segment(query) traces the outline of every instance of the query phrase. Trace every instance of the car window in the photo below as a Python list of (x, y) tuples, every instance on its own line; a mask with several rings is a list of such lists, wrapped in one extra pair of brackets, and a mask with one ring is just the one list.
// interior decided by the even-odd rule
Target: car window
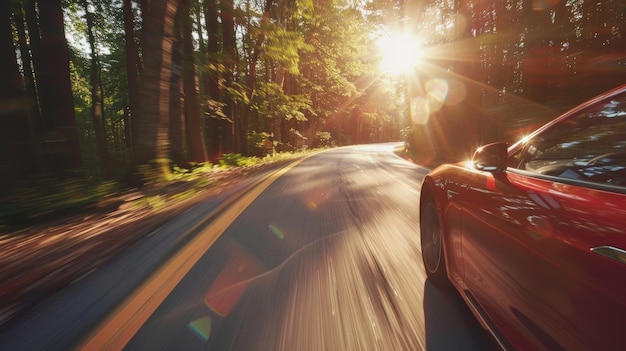
[(529, 140), (521, 150), (510, 158), (509, 166), (534, 173), (571, 180), (579, 180), (607, 185), (620, 186), (626, 187), (626, 94), (621, 94), (602, 101), (583, 111), (563, 121), (552, 126)]

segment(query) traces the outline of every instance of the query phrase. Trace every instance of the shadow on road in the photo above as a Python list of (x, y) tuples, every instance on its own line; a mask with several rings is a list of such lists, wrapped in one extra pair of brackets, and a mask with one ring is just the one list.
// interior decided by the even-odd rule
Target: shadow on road
[(426, 345), (426, 351), (460, 350), (471, 351), (471, 350), (490, 351), (499, 350), (488, 334), (480, 325), (453, 287), (445, 289), (436, 286), (427, 278), (424, 288), (424, 302)]

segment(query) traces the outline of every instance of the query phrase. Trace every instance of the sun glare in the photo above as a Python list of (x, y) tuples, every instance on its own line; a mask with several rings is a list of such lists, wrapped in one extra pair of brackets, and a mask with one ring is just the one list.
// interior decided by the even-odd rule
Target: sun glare
[(394, 34), (384, 36), (378, 39), (377, 43), (381, 56), (380, 68), (384, 72), (395, 74), (400, 74), (409, 73), (413, 71), (419, 63), (421, 58), (421, 48), (422, 40), (415, 36), (407, 34)]

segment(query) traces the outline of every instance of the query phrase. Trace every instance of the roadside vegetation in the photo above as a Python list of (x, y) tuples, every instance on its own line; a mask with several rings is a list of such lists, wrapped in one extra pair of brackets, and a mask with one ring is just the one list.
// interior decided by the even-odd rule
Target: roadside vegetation
[[(0, 232), (28, 226), (65, 215), (80, 213), (114, 198), (139, 190), (128, 187), (126, 183), (118, 181), (105, 181), (93, 179), (71, 178), (64, 180), (42, 178), (29, 181), (19, 187), (18, 191), (9, 196), (0, 198)], [(144, 184), (139, 194), (130, 199), (134, 206), (157, 210), (165, 206), (167, 201), (184, 201), (195, 197), (208, 187), (216, 185), (226, 172), (236, 172), (241, 175), (272, 165), (293, 160), (322, 149), (312, 149), (299, 151), (274, 153), (263, 156), (243, 156), (239, 154), (226, 154), (216, 165), (209, 162), (194, 164), (188, 164), (187, 167), (175, 166), (167, 178), (147, 167), (142, 174)], [(120, 202), (108, 201), (116, 205)]]

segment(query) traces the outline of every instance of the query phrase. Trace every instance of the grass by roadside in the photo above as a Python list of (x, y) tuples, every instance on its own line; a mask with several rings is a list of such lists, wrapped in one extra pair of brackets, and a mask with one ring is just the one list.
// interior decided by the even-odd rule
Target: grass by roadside
[[(16, 192), (11, 195), (0, 198), (0, 233), (18, 229), (53, 219), (83, 209), (88, 209), (94, 206), (116, 206), (120, 203), (110, 199), (133, 193), (127, 197), (134, 206), (142, 208), (148, 207), (156, 210), (165, 205), (166, 201), (182, 201), (196, 196), (200, 191), (213, 183), (225, 173), (235, 170), (245, 172), (264, 166), (294, 159), (318, 150), (305, 150), (307, 151), (278, 153), (262, 157), (245, 157), (239, 154), (226, 154), (218, 164), (197, 164), (186, 168), (174, 167), (170, 179), (157, 179), (149, 174), (144, 174), (146, 185), (141, 189), (132, 189), (119, 182), (78, 179), (59, 180), (50, 178), (35, 179), (20, 185)], [(170, 196), (166, 199), (161, 193), (167, 188)]]

